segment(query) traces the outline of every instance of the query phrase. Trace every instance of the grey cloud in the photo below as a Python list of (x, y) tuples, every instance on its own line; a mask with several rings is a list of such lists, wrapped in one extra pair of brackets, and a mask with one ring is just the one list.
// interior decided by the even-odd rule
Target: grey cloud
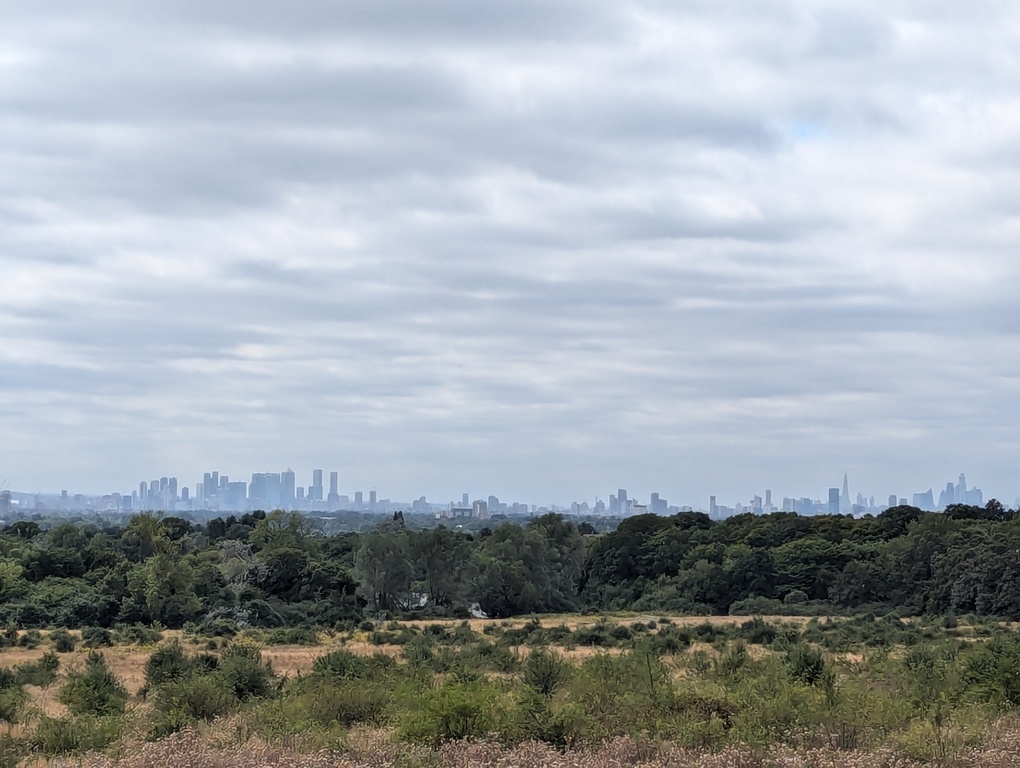
[(1012, 262), (1014, 71), (995, 64), (1015, 43), (1016, 13), (987, 3), (968, 13), (869, 2), (841, 11), (777, 0), (762, 3), (648, 2), (626, 7), (572, 3), (308, 3), (122, 3), (11, 7), (0, 40), (16, 53), (0, 58), (0, 258), (9, 298), (0, 309), (0, 416), (19, 437), (19, 454), (0, 454), (19, 486), (130, 486), (153, 473), (176, 472), (186, 483), (208, 466), (232, 461), (234, 473), (272, 466), (335, 465), (351, 483), (375, 483), (389, 497), (452, 494), (464, 485), (532, 501), (560, 501), (629, 484), (638, 495), (661, 489), (675, 502), (703, 504), (712, 491), (732, 502), (769, 481), (778, 493), (810, 494), (849, 467), (876, 492), (895, 484), (901, 496), (930, 473), (965, 469), (992, 493), (1015, 494), (999, 458), (1015, 449), (1017, 310), (1012, 296), (1020, 271)]

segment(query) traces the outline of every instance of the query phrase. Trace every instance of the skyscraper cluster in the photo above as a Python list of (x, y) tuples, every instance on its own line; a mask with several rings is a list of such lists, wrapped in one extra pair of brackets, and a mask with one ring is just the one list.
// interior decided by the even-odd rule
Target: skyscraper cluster
[[(280, 472), (254, 472), (249, 482), (234, 480), (218, 471), (204, 472), (202, 481), (196, 485), (194, 497), (185, 486), (178, 492), (178, 480), (173, 477), (141, 483), (135, 496), (136, 508), (174, 510), (181, 504), (188, 508), (233, 511), (242, 511), (258, 509), (319, 510), (329, 511), (351, 506), (349, 498), (339, 494), (339, 473), (334, 471), (329, 474), (329, 493), (325, 493), (322, 468), (313, 470), (310, 484), (305, 487), (297, 486), (296, 474), (291, 468)], [(375, 491), (372, 491), (372, 498), (366, 510), (371, 512), (376, 504)], [(361, 491), (356, 494), (356, 509), (363, 508)]]

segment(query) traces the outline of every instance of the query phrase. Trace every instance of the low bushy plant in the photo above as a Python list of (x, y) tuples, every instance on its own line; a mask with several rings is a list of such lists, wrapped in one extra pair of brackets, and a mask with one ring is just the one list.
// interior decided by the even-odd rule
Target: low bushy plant
[(38, 661), (19, 664), (14, 671), (17, 685), (33, 685), (39, 687), (47, 687), (55, 681), (60, 664), (60, 660), (55, 652), (46, 652)]
[(509, 702), (501, 702), (501, 696), (495, 685), (487, 681), (461, 682), (455, 681), (423, 691), (409, 714), (400, 725), (398, 734), (401, 739), (434, 747), (446, 742), (472, 738), (481, 739), (491, 732), (498, 731), (501, 716), (510, 709)]
[(544, 648), (540, 648), (532, 651), (522, 664), (522, 679), (526, 685), (532, 688), (543, 696), (549, 697), (570, 679), (572, 666), (558, 655)]
[(90, 651), (83, 670), (72, 672), (68, 677), (68, 681), (60, 691), (58, 697), (61, 703), (65, 704), (73, 715), (82, 715), (99, 717), (123, 713), (128, 697), (127, 691), (107, 665), (104, 657), (100, 652)]
[(72, 717), (57, 718), (42, 716), (32, 731), (25, 740), (32, 754), (51, 757), (66, 755), (80, 755), (105, 749), (121, 737), (123, 730), (123, 722), (120, 718)]
[(158, 629), (139, 624), (132, 625), (122, 625), (115, 628), (113, 639), (119, 644), (155, 645), (162, 641), (163, 637), (163, 632)]
[(183, 679), (172, 679), (165, 681), (157, 691), (155, 701), (154, 723), (150, 735), (156, 739), (178, 731), (189, 726), (197, 721), (209, 722), (236, 709), (239, 701), (223, 683), (214, 677), (195, 674)]
[(192, 662), (187, 656), (179, 640), (175, 639), (169, 643), (159, 647), (148, 658), (145, 669), (145, 690), (154, 689), (169, 682), (180, 680), (186, 677), (192, 672), (193, 666)]
[(345, 649), (337, 649), (316, 658), (313, 663), (313, 675), (331, 680), (348, 679), (354, 679), (362, 676), (366, 667), (364, 660)]
[(238, 700), (244, 701), (272, 697), (277, 691), (276, 676), (270, 664), (262, 661), (260, 647), (254, 643), (235, 639), (226, 645), (221, 654), (216, 675), (233, 693)]
[(57, 629), (50, 632), (49, 637), (55, 651), (59, 653), (69, 653), (74, 651), (76, 646), (76, 641), (74, 636), (66, 629)]
[(87, 627), (82, 630), (82, 643), (85, 647), (90, 648), (109, 647), (113, 645), (113, 638), (110, 630), (102, 627)]

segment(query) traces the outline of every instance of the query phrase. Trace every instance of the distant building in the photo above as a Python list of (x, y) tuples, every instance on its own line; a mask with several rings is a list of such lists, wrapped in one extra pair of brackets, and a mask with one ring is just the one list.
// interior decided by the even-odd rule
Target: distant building
[(335, 509), (339, 507), (340, 503), (340, 499), (338, 491), (338, 472), (334, 471), (330, 471), (330, 488), (327, 500), (330, 509)]
[(307, 497), (310, 502), (322, 501), (324, 499), (323, 486), (323, 469), (315, 469), (313, 472), (313, 481), (311, 485), (308, 489)]
[(293, 470), (288, 469), (281, 474), (281, 502), (280, 506), (285, 509), (293, 509), (296, 501), (296, 477)]

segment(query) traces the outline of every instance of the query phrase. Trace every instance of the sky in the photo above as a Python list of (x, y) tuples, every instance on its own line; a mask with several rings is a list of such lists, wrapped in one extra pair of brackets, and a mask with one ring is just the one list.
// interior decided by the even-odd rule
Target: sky
[(393, 0), (0, 2), (0, 480), (20, 491), (125, 492), (163, 474), (192, 485), (213, 468), (238, 479), (291, 467), (307, 485), (313, 468), (340, 471), (340, 493), (377, 488), (380, 498), (450, 500), (463, 493), (536, 503), (605, 499), (620, 486), (641, 500), (656, 490), (674, 504), (745, 503), (754, 493), (822, 498), (849, 473), (851, 494), (908, 496), (967, 474), (968, 482), (1011, 505), (1020, 492), (1020, 5), (1004, 2), (807, 1)]

